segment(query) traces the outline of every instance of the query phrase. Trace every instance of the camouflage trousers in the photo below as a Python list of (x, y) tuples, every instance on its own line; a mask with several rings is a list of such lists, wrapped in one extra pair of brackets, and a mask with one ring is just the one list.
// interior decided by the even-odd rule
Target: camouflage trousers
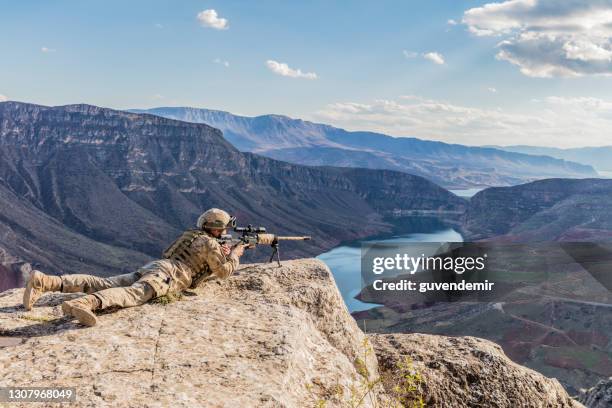
[(191, 284), (191, 271), (185, 265), (169, 260), (157, 260), (149, 263), (135, 272), (106, 278), (82, 274), (62, 275), (62, 293), (73, 293), (80, 292), (94, 295), (101, 301), (101, 309), (112, 307), (124, 308), (142, 305), (152, 299), (163, 296), (171, 292), (179, 292), (188, 288)]

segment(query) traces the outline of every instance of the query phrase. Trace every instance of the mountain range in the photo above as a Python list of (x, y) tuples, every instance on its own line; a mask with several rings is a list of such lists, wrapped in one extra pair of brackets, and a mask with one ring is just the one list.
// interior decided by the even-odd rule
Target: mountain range
[[(225, 139), (220, 131), (205, 124), (189, 123), (153, 115), (124, 112), (87, 105), (52, 107), (4, 101), (0, 107), (0, 263), (6, 266), (28, 261), (54, 272), (82, 272), (106, 275), (130, 270), (155, 257), (182, 229), (190, 227), (203, 209), (214, 206), (225, 208), (238, 216), (240, 222), (265, 225), (271, 232), (313, 235), (315, 239), (309, 244), (287, 246), (281, 253), (291, 256), (315, 255), (342, 242), (388, 231), (392, 228), (388, 216), (398, 214), (397, 210), (422, 210), (430, 214), (463, 214), (461, 230), (467, 239), (542, 240), (571, 240), (610, 239), (612, 228), (611, 214), (612, 180), (588, 179), (549, 179), (512, 187), (489, 188), (479, 193), (468, 202), (421, 177), (396, 171), (297, 165), (238, 150)], [(255, 258), (263, 258), (265, 251), (259, 251)]]
[(551, 147), (540, 147), (532, 146), (518, 145), (516, 146), (495, 146), (497, 148), (508, 151), (534, 155), (545, 155), (561, 159), (589, 165), (600, 171), (612, 172), (612, 146), (590, 147), (571, 148), (563, 149)]
[(470, 199), (470, 204), (463, 218), (463, 234), (468, 240), (491, 239), (512, 242), (551, 241), (612, 241), (612, 179), (585, 179), (581, 180), (563, 179), (549, 179), (512, 187), (490, 188), (483, 190)]
[[(131, 270), (156, 257), (184, 228), (191, 228), (201, 212), (209, 207), (220, 207), (237, 216), (240, 223), (266, 226), (272, 233), (313, 235), (313, 241), (280, 249), (283, 256), (315, 255), (342, 242), (386, 231), (392, 227), (384, 218), (397, 209), (462, 212), (466, 201), (421, 177), (395, 171), (346, 168), (301, 166), (239, 151), (225, 139), (220, 131), (207, 125), (182, 122), (152, 115), (131, 113), (85, 105), (50, 107), (14, 102), (2, 102), (0, 109), (0, 264), (9, 265), (28, 260), (45, 271), (109, 275)], [(268, 250), (258, 250), (256, 260), (268, 255)]]
[[(263, 225), (276, 234), (312, 234), (314, 241), (280, 248), (283, 259), (315, 255), (347, 241), (390, 231), (402, 222), (397, 214), (420, 215), (441, 218), (450, 217), (467, 240), (500, 240), (504, 242), (546, 241), (612, 241), (612, 179), (548, 179), (515, 186), (487, 188), (467, 201), (420, 176), (389, 170), (292, 164), (236, 149), (219, 130), (205, 124), (190, 123), (148, 114), (118, 111), (87, 105), (50, 107), (14, 102), (0, 103), (0, 290), (21, 285), (25, 262), (51, 273), (88, 273), (103, 276), (132, 271), (154, 257), (184, 229), (192, 227), (195, 219), (206, 207), (222, 207), (238, 217), (239, 223)], [(502, 308), (468, 304), (464, 305), (420, 304), (405, 310), (393, 303), (358, 315), (372, 331), (427, 331), (484, 336), (499, 343), (514, 360), (559, 378), (573, 391), (610, 373), (609, 353), (602, 348), (610, 327), (594, 318), (603, 315), (598, 304), (536, 297), (531, 301), (508, 299)], [(547, 294), (556, 296), (577, 283), (564, 281)], [(249, 254), (246, 260), (264, 260), (270, 253), (266, 249)], [(530, 277), (528, 268), (525, 274), (509, 274), (508, 279), (520, 281)], [(568, 335), (560, 347), (555, 333), (562, 331)], [(551, 323), (542, 316), (553, 316), (559, 316)], [(588, 298), (590, 288), (579, 286)]]
[(597, 173), (591, 166), (542, 155), (534, 155), (512, 152), (490, 147), (476, 147), (425, 140), (409, 137), (393, 137), (379, 133), (358, 131), (353, 132), (331, 126), (278, 115), (266, 115), (254, 117), (238, 116), (227, 112), (205, 109), (178, 107), (160, 107), (144, 110), (130, 110), (190, 122), (208, 124), (223, 131), (224, 137), (241, 151), (254, 152), (269, 157), (294, 163), (309, 165), (331, 165), (345, 167), (357, 167), (396, 170), (422, 176), (446, 188), (457, 189), (474, 187), (515, 185), (539, 179), (557, 177), (575, 178), (596, 177)]

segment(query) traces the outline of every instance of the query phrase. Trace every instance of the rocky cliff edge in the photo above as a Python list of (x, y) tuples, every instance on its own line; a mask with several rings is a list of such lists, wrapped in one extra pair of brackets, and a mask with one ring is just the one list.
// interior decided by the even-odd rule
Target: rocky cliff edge
[(20, 304), (22, 288), (0, 293), (0, 386), (56, 386), (75, 387), (77, 391), (76, 407), (350, 407), (395, 406), (402, 400), (407, 406), (420, 399), (428, 406), (445, 407), (475, 406), (492, 407), (579, 407), (557, 382), (511, 362), (494, 343), (479, 339), (403, 334), (365, 336), (346, 309), (329, 269), (320, 261), (308, 259), (286, 262), (280, 268), (273, 264), (245, 265), (237, 275), (225, 281), (211, 281), (175, 300), (103, 314), (95, 328), (83, 328), (61, 317), (60, 301), (79, 295), (50, 294), (42, 298), (33, 312), (26, 312)]

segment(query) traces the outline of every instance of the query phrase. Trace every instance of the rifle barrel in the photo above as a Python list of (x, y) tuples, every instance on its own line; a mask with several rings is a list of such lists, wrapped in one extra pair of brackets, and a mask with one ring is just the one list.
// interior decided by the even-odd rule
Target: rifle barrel
[(276, 239), (279, 240), (291, 240), (295, 241), (302, 240), (311, 240), (311, 237), (309, 236), (277, 236)]
[(278, 236), (273, 234), (269, 234), (265, 233), (266, 234), (258, 234), (257, 243), (261, 245), (274, 245), (280, 241), (302, 241), (309, 240), (312, 238), (309, 236)]

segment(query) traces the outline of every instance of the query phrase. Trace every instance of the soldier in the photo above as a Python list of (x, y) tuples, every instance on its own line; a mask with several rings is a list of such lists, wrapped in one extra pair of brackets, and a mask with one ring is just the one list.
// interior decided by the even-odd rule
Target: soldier
[(97, 322), (95, 311), (113, 307), (125, 308), (142, 305), (150, 300), (171, 293), (176, 293), (197, 285), (205, 279), (215, 277), (223, 279), (231, 275), (238, 267), (240, 258), (243, 254), (245, 245), (237, 245), (230, 249), (227, 245), (220, 245), (217, 239), (231, 226), (235, 226), (235, 219), (223, 210), (212, 208), (203, 213), (197, 221), (197, 229), (185, 231), (162, 255), (163, 259), (152, 261), (133, 273), (106, 278), (81, 274), (57, 276), (46, 275), (38, 271), (33, 272), (26, 287), (23, 301), (25, 309), (30, 311), (37, 299), (45, 292), (60, 292), (67, 293), (84, 292), (86, 296), (62, 303), (63, 314), (73, 317), (86, 326), (95, 326)]

